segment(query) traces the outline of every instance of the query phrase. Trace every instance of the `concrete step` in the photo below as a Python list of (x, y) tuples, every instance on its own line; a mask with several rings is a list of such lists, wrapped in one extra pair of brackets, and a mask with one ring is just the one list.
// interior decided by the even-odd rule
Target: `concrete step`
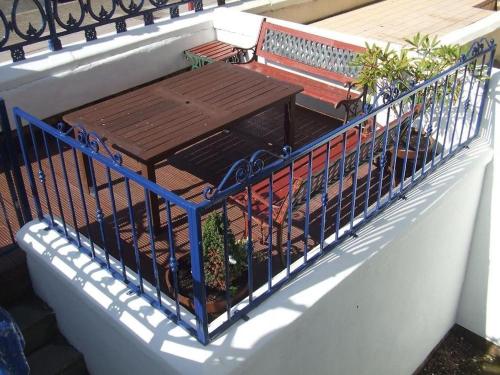
[(56, 318), (54, 313), (43, 301), (34, 296), (8, 308), (10, 313), (22, 331), (26, 345), (24, 354), (28, 355), (52, 340), (58, 332)]
[(88, 374), (83, 355), (71, 346), (67, 344), (57, 344), (55, 343), (44, 346), (27, 357), (30, 368), (30, 375), (84, 375)]
[(26, 261), (25, 253), (21, 249), (17, 248), (4, 253), (0, 254), (0, 285), (3, 285), (0, 289), (0, 306), (9, 307), (17, 301), (33, 294)]

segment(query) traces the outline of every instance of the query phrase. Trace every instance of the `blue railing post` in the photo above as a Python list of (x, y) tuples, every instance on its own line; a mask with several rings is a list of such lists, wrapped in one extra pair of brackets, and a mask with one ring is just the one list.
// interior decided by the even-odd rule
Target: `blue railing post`
[(490, 52), (490, 60), (488, 64), (487, 74), (487, 78), (485, 82), (482, 94), (481, 102), (477, 120), (476, 129), (474, 135), (474, 137), (478, 135), (481, 127), (481, 122), (483, 117), (484, 111), (488, 98), (488, 94), (491, 77), (491, 74), (493, 66), (496, 49), (496, 45), (494, 40), (491, 40), (492, 46), (493, 46)]
[(7, 179), (10, 195), (13, 201), (20, 225), (23, 225), (27, 222), (32, 220), (32, 216), (26, 191), (20, 170), (17, 155), (17, 150), (13, 147), (14, 143), (10, 132), (12, 132), (4, 100), (0, 97), (0, 124), (3, 144), (1, 148), (4, 155), (1, 157), (4, 159), (5, 169), (5, 174)]
[(199, 209), (194, 208), (190, 208), (187, 210), (188, 218), (191, 265), (192, 278), (193, 280), (193, 289), (194, 305), (197, 327), (197, 337), (200, 342), (205, 345), (209, 343), (208, 324), (208, 319), (206, 307), (206, 296), (204, 270), (201, 223), (201, 217)]
[(45, 9), (50, 36), (49, 45), (50, 50), (55, 51), (62, 49), (62, 45), (60, 40), (58, 37), (55, 25), (55, 21), (52, 8), (52, 1), (59, 1), (57, 0), (45, 0)]

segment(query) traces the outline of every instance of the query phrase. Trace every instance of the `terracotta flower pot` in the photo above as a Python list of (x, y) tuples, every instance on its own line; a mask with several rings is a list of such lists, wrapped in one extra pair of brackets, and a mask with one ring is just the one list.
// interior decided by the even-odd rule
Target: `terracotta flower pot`
[[(219, 298), (211, 299), (207, 298), (207, 303), (206, 305), (208, 314), (219, 314), (225, 311), (227, 307), (225, 296)], [(241, 286), (233, 296), (231, 296), (231, 305), (240, 302), (248, 293), (248, 287), (245, 281), (241, 285)], [(190, 296), (183, 294), (183, 291), (179, 287), (178, 299), (179, 297), (179, 303), (192, 311), (194, 310), (194, 300)], [(190, 254), (185, 254), (178, 259), (178, 269), (190, 273)], [(173, 275), (169, 267), (167, 269), (165, 274), (166, 284), (169, 292), (171, 296), (175, 296), (175, 292)], [(238, 279), (243, 281), (246, 280), (246, 272)], [(211, 291), (207, 286), (207, 297)]]

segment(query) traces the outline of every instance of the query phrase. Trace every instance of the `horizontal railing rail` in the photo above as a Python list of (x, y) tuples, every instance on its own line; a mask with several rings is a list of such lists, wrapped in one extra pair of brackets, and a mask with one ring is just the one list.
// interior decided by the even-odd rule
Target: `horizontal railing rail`
[[(179, 7), (183, 5), (187, 5), (196, 12), (202, 11), (204, 7), (204, 0), (142, 0), (138, 1), (110, 0), (93, 1), (89, 0), (75, 0), (70, 2), (57, 0), (32, 0), (24, 3), (32, 6), (28, 9), (20, 9), (21, 0), (14, 0), (10, 12), (0, 9), (0, 30), (5, 31), (1, 34), (0, 43), (0, 52), (9, 51), (14, 62), (25, 59), (25, 47), (36, 43), (47, 42), (50, 49), (54, 51), (64, 48), (60, 37), (74, 34), (83, 33), (86, 42), (98, 39), (98, 28), (107, 25), (114, 24), (116, 33), (122, 33), (127, 31), (127, 21), (131, 19), (137, 19), (141, 17), (145, 26), (154, 24), (156, 12), (168, 10), (171, 20), (180, 16)], [(225, 5), (225, 0), (217, 0), (217, 6)]]
[[(251, 157), (236, 161), (218, 185), (205, 189), (202, 199), (190, 200), (142, 177), (128, 163), (127, 156), (118, 154), (97, 135), (79, 127), (52, 126), (17, 108), (14, 114), (30, 191), (37, 216), (110, 271), (114, 277), (127, 283), (131, 290), (143, 296), (197, 338), (201, 343), (206, 344), (322, 256), (347, 238), (354, 237), (361, 227), (390, 204), (406, 196), (407, 192), (474, 139), (477, 135), (485, 106), (495, 49), (493, 41), (482, 40), (473, 44), (471, 50), (456, 64), (430, 80), (413, 86), (411, 90), (400, 94), (391, 83), (382, 85), (379, 94), (364, 109), (364, 113), (337, 129), (296, 150), (285, 145), (282, 155), (270, 150), (257, 150)], [(159, 199), (161, 218), (159, 228), (152, 224), (152, 193)], [(85, 189), (81, 179), (85, 174), (89, 177), (90, 190)]]

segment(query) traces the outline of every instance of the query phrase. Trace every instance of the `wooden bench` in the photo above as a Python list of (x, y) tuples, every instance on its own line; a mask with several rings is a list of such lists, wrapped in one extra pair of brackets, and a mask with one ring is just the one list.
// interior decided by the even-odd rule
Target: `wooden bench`
[[(360, 102), (366, 94), (366, 89), (361, 92), (352, 91), (353, 84), (359, 69), (351, 64), (357, 54), (364, 52), (365, 48), (323, 37), (264, 21), (262, 24), (256, 46), (251, 49), (253, 53), (248, 61), (239, 64), (242, 66), (274, 78), (295, 83), (304, 87), (303, 94), (338, 108), (344, 107), (346, 113), (341, 120), (345, 121), (358, 114), (361, 107)], [(240, 55), (245, 55), (249, 51), (241, 49)]]
[[(290, 202), (294, 210), (304, 204), (307, 200), (308, 170), (309, 157), (305, 156), (294, 163), (291, 201), (289, 197), (289, 169), (286, 168), (274, 174), (273, 182), (272, 213), (273, 226), (277, 232), (277, 241), (276, 246), (283, 260), (282, 246), (283, 231)], [(400, 120), (401, 122), (401, 129), (415, 119), (419, 112), (417, 107), (412, 117), (409, 112), (402, 115), (401, 120), (397, 119), (390, 121), (387, 133), (385, 125), (376, 124), (375, 138), (372, 133), (372, 123), (367, 124), (361, 136), (359, 166), (371, 161), (375, 161), (383, 153), (385, 140), (387, 135), (386, 152), (394, 143)], [(252, 186), (252, 219), (260, 226), (262, 241), (269, 222), (269, 179), (266, 179)], [(310, 198), (324, 190), (324, 174), (327, 146), (325, 145), (314, 150), (311, 169)], [(329, 185), (336, 183), (341, 179), (342, 142), (343, 136), (339, 136), (330, 141), (330, 150), (328, 180)], [(348, 176), (354, 177), (354, 172), (356, 168), (356, 162), (358, 131), (356, 127), (347, 132), (343, 179)], [(246, 191), (231, 197), (231, 200), (242, 209), (244, 215), (246, 216), (248, 201)], [(371, 157), (372, 142), (374, 138), (373, 157)]]
[(191, 65), (191, 70), (197, 69), (203, 66), (217, 61), (221, 61), (234, 63), (238, 62), (238, 55), (240, 52), (235, 46), (216, 40), (195, 47), (184, 51), (184, 55)]

